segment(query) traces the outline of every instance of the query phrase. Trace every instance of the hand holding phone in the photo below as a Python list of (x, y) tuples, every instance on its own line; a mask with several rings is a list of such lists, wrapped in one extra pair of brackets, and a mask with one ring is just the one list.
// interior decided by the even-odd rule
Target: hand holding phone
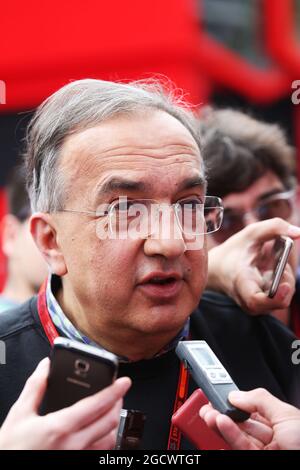
[(177, 346), (176, 353), (183, 362), (191, 374), (197, 384), (203, 391), (213, 407), (221, 413), (228, 415), (231, 419), (237, 422), (241, 422), (247, 420), (251, 415), (231, 405), (228, 399), (228, 395), (231, 391), (238, 390), (236, 385), (220, 361), (205, 341), (198, 341), (180, 341)]
[(103, 350), (65, 338), (60, 337), (55, 339), (51, 357), (50, 371), (46, 391), (40, 407), (39, 413), (43, 415), (68, 407), (80, 400), (96, 393), (100, 391), (113, 383), (117, 375), (118, 361), (117, 357), (113, 354)]
[[(0, 449), (13, 450), (19, 449), (24, 450), (106, 450), (114, 449), (117, 425), (122, 405), (121, 401), (129, 389), (132, 381), (127, 377), (119, 378), (109, 387), (74, 404), (74, 405), (44, 416), (39, 416), (39, 405), (42, 396), (47, 386), (47, 381), (49, 376), (50, 362), (48, 358), (44, 358), (26, 382), (21, 394), (10, 410), (0, 430)], [(60, 393), (64, 393), (63, 388)]]

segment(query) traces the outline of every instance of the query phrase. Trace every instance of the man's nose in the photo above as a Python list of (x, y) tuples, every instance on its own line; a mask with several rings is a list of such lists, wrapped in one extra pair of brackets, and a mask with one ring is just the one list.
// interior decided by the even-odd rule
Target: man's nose
[(176, 239), (172, 238), (168, 239), (162, 238), (155, 238), (151, 237), (145, 240), (144, 247), (144, 251), (147, 256), (151, 256), (160, 255), (166, 258), (170, 259), (174, 259), (179, 257), (186, 251), (186, 247), (185, 243), (183, 239)]
[(180, 228), (174, 213), (173, 212), (171, 219), (165, 220), (161, 220), (156, 225), (151, 235), (145, 240), (144, 247), (144, 251), (147, 256), (152, 256), (159, 255), (163, 256), (168, 259), (177, 258), (181, 256), (186, 250), (186, 244), (182, 232), (181, 228)]

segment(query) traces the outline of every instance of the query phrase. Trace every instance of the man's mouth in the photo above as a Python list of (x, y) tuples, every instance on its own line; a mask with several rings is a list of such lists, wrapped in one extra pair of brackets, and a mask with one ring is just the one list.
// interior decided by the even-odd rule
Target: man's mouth
[(151, 279), (149, 281), (150, 284), (154, 284), (163, 285), (170, 284), (176, 281), (176, 278), (171, 276), (166, 278), (154, 277)]
[(147, 277), (139, 284), (139, 288), (142, 290), (145, 295), (154, 299), (170, 299), (178, 295), (182, 287), (183, 281), (182, 277), (178, 274), (171, 275), (163, 274), (161, 275), (151, 275)]

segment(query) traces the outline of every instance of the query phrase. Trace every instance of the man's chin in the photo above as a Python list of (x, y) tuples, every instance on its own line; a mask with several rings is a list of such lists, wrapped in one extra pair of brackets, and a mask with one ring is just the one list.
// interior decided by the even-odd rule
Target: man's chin
[(167, 334), (177, 333), (185, 324), (190, 315), (190, 312), (179, 311), (173, 307), (165, 305), (153, 308), (151, 310), (147, 316), (141, 324), (139, 329), (146, 334), (158, 335)]

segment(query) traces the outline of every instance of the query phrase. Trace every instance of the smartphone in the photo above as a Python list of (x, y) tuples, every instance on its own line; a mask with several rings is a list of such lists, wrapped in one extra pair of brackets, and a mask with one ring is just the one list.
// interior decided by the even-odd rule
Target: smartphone
[(271, 280), (271, 284), (268, 293), (268, 297), (272, 298), (276, 295), (281, 279), (289, 257), (289, 255), (293, 246), (293, 241), (290, 237), (280, 236), (275, 239), (272, 251), (272, 256), (274, 260), (274, 267)]
[(98, 348), (65, 338), (59, 337), (55, 339), (51, 355), (50, 371), (46, 391), (39, 410), (39, 415), (44, 415), (72, 405), (78, 401), (99, 391), (112, 384), (117, 375), (118, 365), (118, 359), (114, 354)]
[(200, 409), (203, 405), (208, 404), (208, 400), (201, 389), (197, 389), (176, 412), (172, 417), (172, 423), (178, 427), (178, 428), (183, 434), (197, 449), (204, 450), (230, 450), (231, 448), (219, 434), (207, 426), (206, 422), (200, 417), (199, 412)]
[(118, 430), (116, 443), (115, 450), (136, 450), (140, 449), (143, 435), (144, 427), (146, 419), (146, 415), (142, 412), (138, 410), (130, 410), (122, 409), (120, 415), (120, 421)]
[(247, 420), (251, 415), (233, 406), (228, 400), (228, 394), (232, 391), (238, 390), (238, 388), (222, 364), (209, 346), (205, 341), (200, 340), (198, 341), (180, 341), (176, 348), (176, 353), (183, 362), (185, 366), (190, 372), (196, 383), (203, 391), (213, 407), (221, 413), (228, 415), (231, 419), (237, 422), (241, 422)]

